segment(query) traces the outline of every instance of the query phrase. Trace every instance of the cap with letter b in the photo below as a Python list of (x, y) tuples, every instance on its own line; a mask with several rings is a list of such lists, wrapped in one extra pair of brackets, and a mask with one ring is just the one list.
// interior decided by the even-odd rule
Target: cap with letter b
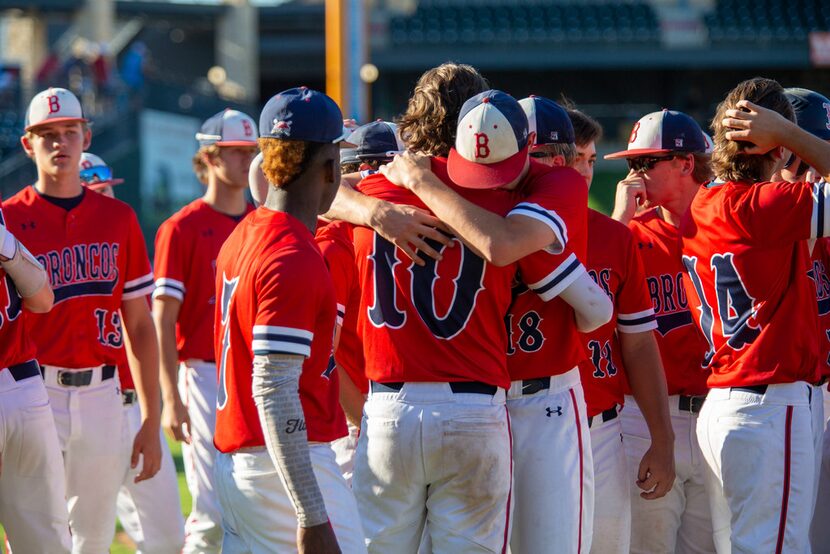
[(450, 179), (461, 187), (477, 189), (488, 189), (502, 187), (514, 181), (520, 176), (528, 161), (529, 135), (527, 118), (519, 102), (506, 93), (496, 90), (487, 90), (467, 100), (460, 111), (457, 128), (455, 147), (450, 150), (447, 168)]
[(55, 87), (40, 92), (33, 97), (27, 109), (24, 127), (27, 132), (35, 128), (46, 124), (64, 122), (86, 122), (80, 103), (76, 96), (70, 90)]
[(201, 146), (257, 146), (257, 135), (256, 122), (249, 116), (239, 111), (228, 108), (216, 114), (204, 122), (199, 132), (195, 136)]
[(635, 123), (629, 138), (628, 148), (622, 151), (606, 155), (604, 159), (633, 158), (643, 156), (677, 153), (704, 153), (708, 149), (701, 127), (689, 116), (681, 112), (664, 109), (664, 110), (648, 114)]
[(341, 110), (333, 100), (323, 93), (304, 87), (299, 87), (286, 90), (275, 95), (266, 103), (260, 115), (259, 128), (261, 137), (321, 143), (337, 143), (343, 141), (350, 133), (344, 129)]

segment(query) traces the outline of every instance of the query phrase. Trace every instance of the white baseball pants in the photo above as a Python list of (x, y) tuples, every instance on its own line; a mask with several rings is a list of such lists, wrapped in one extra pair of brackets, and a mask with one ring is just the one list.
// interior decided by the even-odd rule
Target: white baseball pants
[(803, 382), (767, 386), (765, 394), (727, 388), (711, 389), (700, 415), (698, 426), (698, 438), (708, 467), (706, 482), (711, 504), (715, 544), (718, 553), (809, 553), (808, 535), (812, 511), (811, 505), (815, 475), (815, 455), (809, 397), (811, 386)]
[(405, 383), (399, 392), (371, 392), (364, 407), (361, 432), (356, 453), (353, 487), (364, 528), (369, 552), (386, 554), (418, 552), (425, 524), (433, 553), (502, 553), (508, 539), (511, 485), (511, 442), (504, 390), (500, 389), (493, 395), (474, 393), (453, 393), (448, 383)]
[(0, 474), (0, 521), (5, 529), (8, 542), (16, 553), (40, 552), (69, 553), (72, 547), (65, 495), (65, 477), (60, 447), (46, 389), (39, 374), (19, 381), (15, 380), (6, 368), (0, 371), (0, 454), (2, 458), (2, 470)]
[(352, 479), (354, 471), (354, 463), (359, 433), (359, 429), (348, 423), (348, 430), (349, 434), (332, 442), (331, 447), (335, 453), (337, 465), (339, 466), (341, 473), (349, 486), (351, 487)]
[[(228, 454), (218, 453), (216, 465), (216, 478), (217, 494), (223, 508), (224, 520), (223, 554), (265, 554), (297, 552), (296, 544), (297, 524), (296, 512), (267, 451), (264, 447), (255, 451)], [(354, 496), (342, 476), (329, 443), (309, 443), (309, 450), (313, 469), (324, 498), (326, 509), (340, 548), (343, 554), (362, 554), (366, 552), (363, 533)]]
[[(817, 491), (817, 500), (810, 531), (810, 539), (814, 554), (830, 553), (830, 427), (825, 419), (823, 427), (822, 449), (820, 455), (820, 468)], [(824, 413), (826, 417), (830, 417), (830, 394), (824, 386), (822, 392)]]
[(186, 480), (192, 499), (191, 512), (185, 521), (185, 546), (181, 554), (219, 554), (223, 539), (221, 506), (216, 495), (214, 479), (214, 468), (217, 452), (213, 444), (216, 416), (216, 401), (218, 378), (215, 364), (198, 360), (188, 360), (180, 365), (179, 378), (179, 389), (180, 395), (187, 408), (190, 420), (191, 444), (182, 443), (182, 451)]
[(117, 502), (117, 514), (125, 531), (137, 547), (137, 554), (177, 554), (181, 552), (184, 542), (184, 522), (178, 490), (176, 471), (171, 453), (163, 432), (160, 437), (162, 452), (161, 468), (155, 477), (135, 484), (134, 479), (140, 473), (141, 463), (134, 469), (130, 468), (130, 457), (133, 441), (141, 426), (141, 413), (139, 403), (136, 401), (131, 404), (124, 404), (124, 449), (126, 474), (119, 492)]
[(523, 382), (514, 380), (508, 393), (507, 406), (512, 426), (514, 450), (514, 508), (511, 549), (515, 553), (590, 553), (593, 532), (594, 492), (594, 474), (586, 407), (578, 370), (574, 368), (566, 373), (550, 378), (550, 387), (531, 394), (522, 394)]
[(633, 396), (625, 396), (625, 406), (621, 414), (621, 421), (628, 468), (628, 476), (631, 504), (631, 554), (703, 554), (715, 552), (712, 529), (712, 523), (710, 503), (705, 485), (706, 467), (697, 436), (698, 415), (679, 410), (679, 396), (672, 395), (668, 397), (671, 422), (675, 437), (674, 449), (676, 478), (670, 491), (661, 499), (647, 500), (639, 496), (642, 491), (636, 484), (638, 468), (643, 456), (651, 445), (650, 435), (644, 418)]
[(628, 554), (630, 546), (631, 522), (630, 480), (623, 443), (622, 430), (620, 417), (605, 422), (600, 415), (593, 417), (590, 427), (591, 450), (593, 459), (595, 496), (591, 554)]
[(124, 479), (123, 405), (117, 374), (113, 378), (102, 380), (102, 367), (91, 368), (93, 372), (92, 383), (86, 386), (65, 386), (58, 384), (58, 374), (61, 368), (44, 365), (44, 377), (63, 455), (66, 483), (66, 495), (74, 554), (100, 554), (108, 551), (114, 537), (115, 530), (117, 493)]

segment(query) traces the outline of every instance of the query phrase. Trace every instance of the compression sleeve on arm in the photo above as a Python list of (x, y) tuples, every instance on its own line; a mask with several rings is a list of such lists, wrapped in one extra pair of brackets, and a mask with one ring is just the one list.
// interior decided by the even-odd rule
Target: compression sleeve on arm
[(584, 333), (593, 331), (608, 322), (613, 315), (613, 303), (607, 295), (594, 281), (588, 273), (584, 272), (560, 294), (560, 297), (574, 309), (578, 330)]
[(253, 395), (262, 427), (268, 452), (288, 493), (297, 514), (299, 526), (304, 528), (326, 523), (328, 519), (324, 501), (311, 464), (304, 415), (298, 392), (300, 375), (304, 358), (296, 355), (267, 354), (255, 356), (253, 366)]
[[(26, 298), (33, 296), (47, 284), (48, 277), (45, 270), (38, 260), (18, 241), (16, 241), (17, 247), (13, 257), (7, 261), (0, 262), (0, 265), (12, 279), (21, 297)], [(6, 236), (10, 236), (9, 232)]]

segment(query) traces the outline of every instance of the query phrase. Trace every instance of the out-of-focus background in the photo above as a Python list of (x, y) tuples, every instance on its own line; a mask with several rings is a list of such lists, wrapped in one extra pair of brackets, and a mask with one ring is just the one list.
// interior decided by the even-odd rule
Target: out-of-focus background
[[(261, 103), (280, 90), (302, 84), (330, 92), (349, 115), (364, 123), (375, 118), (390, 119), (401, 113), (418, 76), (429, 67), (451, 60), (473, 64), (497, 87), (519, 98), (532, 93), (557, 99), (563, 93), (603, 124), (606, 134), (600, 153), (623, 147), (633, 122), (643, 114), (665, 107), (686, 111), (707, 128), (715, 105), (739, 80), (756, 75), (774, 77), (787, 86), (799, 85), (830, 94), (830, 3), (825, 0), (585, 0), (313, 0), (280, 2), (241, 0), (151, 1), (129, 0), (0, 0), (0, 190), (5, 198), (34, 180), (34, 167), (18, 147), (26, 104), (34, 93), (50, 85), (67, 87), (77, 93), (95, 124), (91, 151), (104, 157), (128, 183), (116, 192), (136, 208), (150, 243), (158, 222), (202, 192), (190, 169), (189, 159), (197, 146), (193, 136), (202, 120), (229, 105), (257, 116)], [(593, 203), (607, 210), (616, 180), (626, 172), (623, 165), (599, 161)]]

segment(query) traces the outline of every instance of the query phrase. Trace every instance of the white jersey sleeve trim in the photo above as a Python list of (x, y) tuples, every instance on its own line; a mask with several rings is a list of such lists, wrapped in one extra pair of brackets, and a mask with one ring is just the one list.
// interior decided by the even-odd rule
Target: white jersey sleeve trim
[(821, 182), (814, 184), (812, 188), (813, 204), (811, 223), (811, 238), (820, 238), (830, 235), (830, 185), (822, 180)]
[(343, 323), (345, 316), (345, 307), (343, 304), (337, 303), (337, 308), (336, 325), (341, 326), (343, 325)]
[(152, 293), (154, 288), (153, 276), (151, 273), (142, 277), (126, 282), (123, 290), (122, 297), (123, 300), (128, 300), (148, 295)]
[(550, 273), (541, 280), (531, 284), (527, 284), (528, 288), (535, 292), (541, 299), (547, 302), (556, 297), (579, 277), (586, 272), (585, 268), (577, 258), (575, 254), (572, 253), (558, 266)]
[(617, 330), (624, 333), (637, 333), (644, 332), (658, 328), (656, 317), (652, 307), (643, 311), (631, 314), (617, 314)]
[(252, 348), (254, 355), (281, 354), (291, 354), (309, 357), (311, 352), (311, 345), (313, 338), (313, 333), (307, 330), (285, 327), (256, 325), (253, 330)]
[(516, 205), (507, 215), (507, 217), (518, 215), (526, 216), (541, 222), (548, 226), (554, 233), (558, 241), (560, 246), (556, 247), (550, 245), (544, 249), (553, 254), (561, 254), (567, 242), (568, 237), (566, 224), (558, 215), (555, 211), (546, 209), (535, 203), (522, 202)]
[(183, 302), (186, 289), (182, 282), (171, 278), (160, 278), (155, 281), (155, 290), (153, 293), (153, 298), (157, 298), (161, 296), (169, 296)]

